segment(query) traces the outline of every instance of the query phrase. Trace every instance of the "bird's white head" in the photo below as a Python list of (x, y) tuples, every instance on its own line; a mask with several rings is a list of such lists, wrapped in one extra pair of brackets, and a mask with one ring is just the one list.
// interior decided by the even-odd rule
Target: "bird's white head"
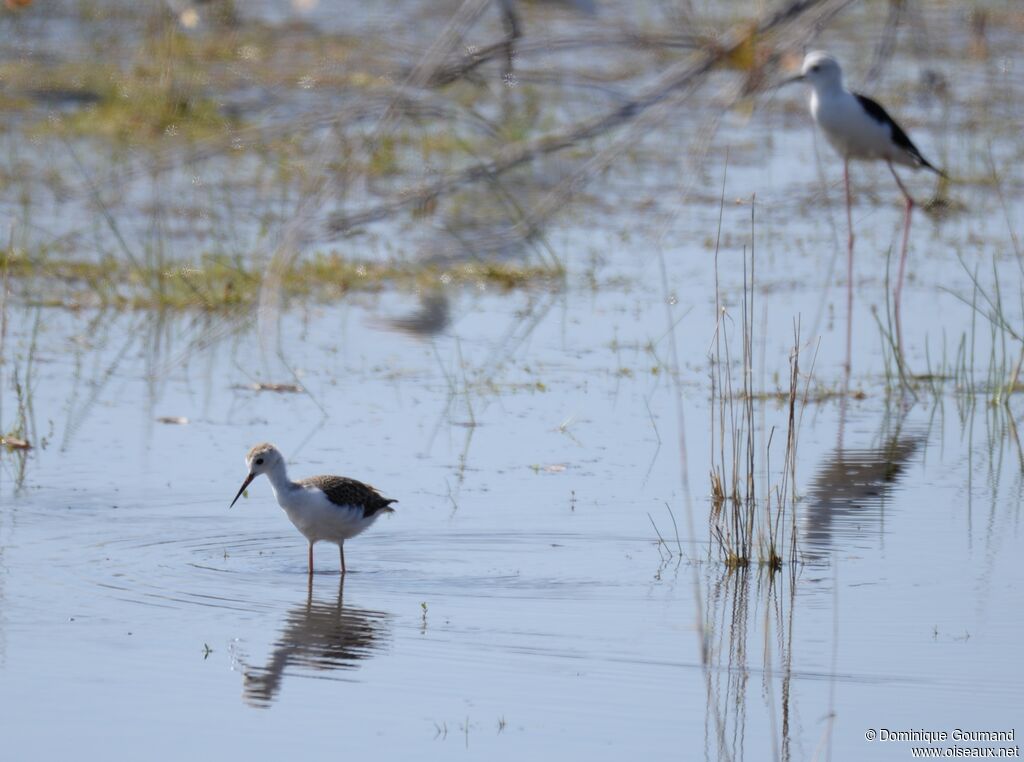
[(843, 84), (843, 74), (839, 63), (834, 57), (824, 51), (812, 51), (805, 56), (799, 76), (793, 78), (789, 81), (800, 81), (808, 83), (816, 89), (819, 93), (842, 88)]
[(284, 466), (284, 458), (276, 447), (268, 443), (262, 443), (251, 448), (245, 458), (249, 473), (229, 507), (232, 507), (252, 481), (260, 474), (272, 473)]
[(267, 443), (263, 443), (252, 447), (246, 456), (246, 463), (251, 474), (256, 475), (270, 472), (284, 462), (284, 458), (278, 449), (274, 445)]

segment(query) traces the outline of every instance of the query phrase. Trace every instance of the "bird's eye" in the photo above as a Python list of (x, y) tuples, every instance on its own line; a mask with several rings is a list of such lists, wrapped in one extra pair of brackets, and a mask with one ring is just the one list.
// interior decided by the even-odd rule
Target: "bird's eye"
[(261, 465), (264, 463), (264, 459), (262, 457), (257, 459), (256, 458), (255, 464), (257, 465)]
[(811, 71), (814, 72), (815, 72), (819, 71), (820, 67), (819, 65), (815, 65), (811, 67)]

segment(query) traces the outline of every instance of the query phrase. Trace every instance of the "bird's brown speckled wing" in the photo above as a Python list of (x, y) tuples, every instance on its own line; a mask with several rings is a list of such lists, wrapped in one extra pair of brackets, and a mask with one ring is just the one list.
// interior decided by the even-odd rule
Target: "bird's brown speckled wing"
[(390, 504), (398, 501), (393, 499), (385, 498), (373, 487), (353, 479), (339, 476), (323, 475), (299, 480), (300, 484), (315, 487), (323, 491), (332, 503), (342, 506), (354, 506), (363, 508), (365, 518), (371, 516), (380, 511), (392, 511)]

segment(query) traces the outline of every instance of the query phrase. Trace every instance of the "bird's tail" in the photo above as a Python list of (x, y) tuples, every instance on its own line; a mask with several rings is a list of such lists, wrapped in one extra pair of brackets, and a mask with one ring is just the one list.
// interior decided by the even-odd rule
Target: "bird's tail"
[(949, 175), (941, 169), (935, 166), (923, 157), (920, 157), (922, 167), (927, 169), (935, 173), (945, 180), (949, 180)]

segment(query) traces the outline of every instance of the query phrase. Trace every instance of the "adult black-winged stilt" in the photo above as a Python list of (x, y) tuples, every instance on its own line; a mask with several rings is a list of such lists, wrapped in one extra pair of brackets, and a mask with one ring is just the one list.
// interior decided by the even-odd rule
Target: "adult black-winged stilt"
[(849, 90), (844, 86), (842, 70), (837, 60), (825, 52), (816, 51), (806, 54), (800, 74), (785, 82), (805, 82), (811, 85), (810, 111), (829, 143), (844, 160), (844, 182), (848, 227), (848, 311), (846, 367), (849, 372), (851, 361), (854, 232), (852, 218), (849, 176), (850, 160), (880, 160), (886, 163), (905, 199), (905, 215), (903, 237), (896, 285), (894, 291), (894, 309), (897, 334), (897, 347), (901, 357), (903, 349), (900, 315), (900, 301), (906, 263), (912, 210), (915, 202), (892, 165), (897, 164), (917, 169), (925, 168), (945, 177), (943, 172), (926, 159), (899, 125), (879, 103), (867, 96)]

